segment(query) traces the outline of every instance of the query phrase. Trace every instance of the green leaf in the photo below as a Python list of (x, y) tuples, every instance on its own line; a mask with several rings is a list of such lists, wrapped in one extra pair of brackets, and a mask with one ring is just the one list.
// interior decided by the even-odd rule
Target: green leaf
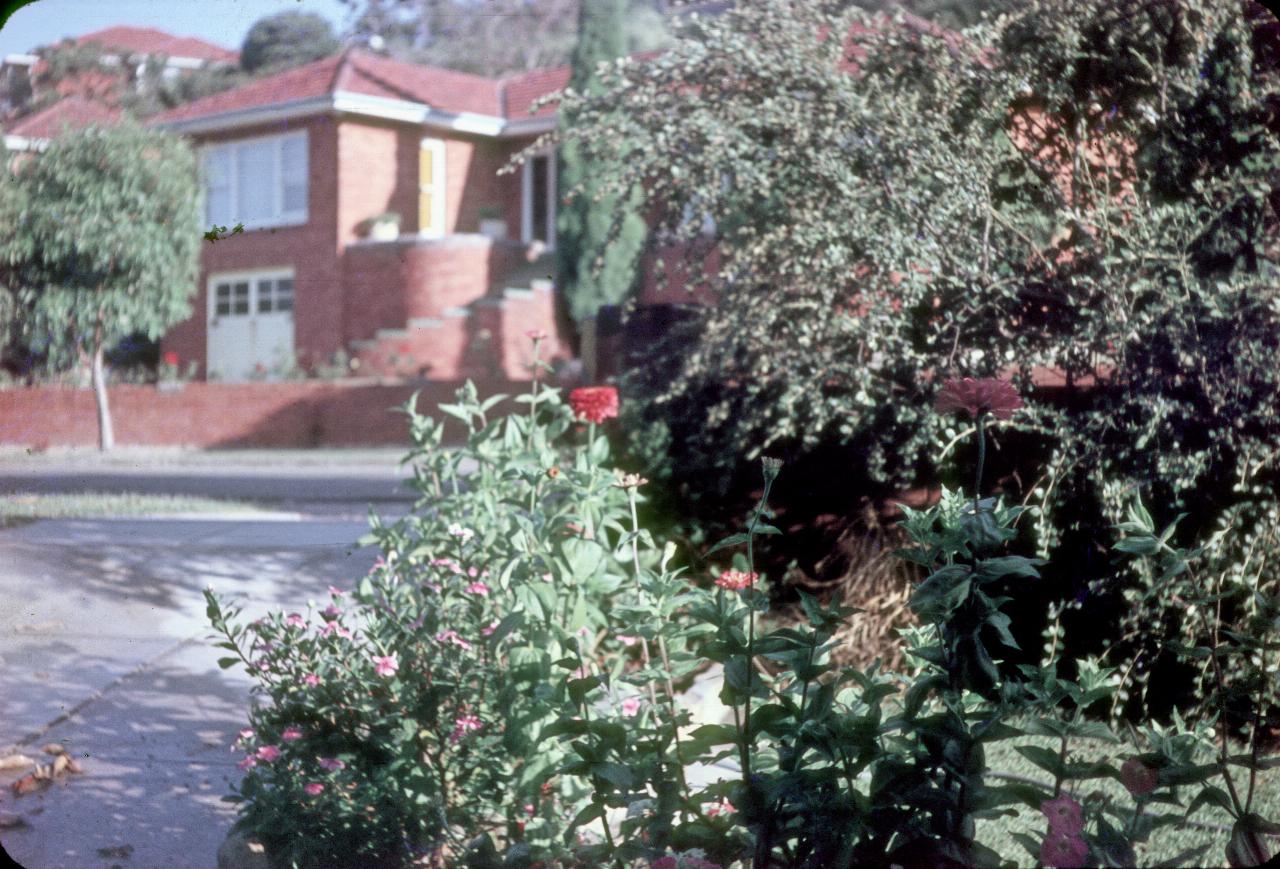
[(241, 662), (240, 658), (227, 656), (229, 657), (222, 657), (218, 659), (217, 663), (220, 668), (225, 670)]
[(1034, 764), (1047, 772), (1056, 779), (1064, 778), (1066, 771), (1064, 764), (1057, 752), (1040, 746), (1032, 745), (1013, 746), (1017, 752)]
[(621, 790), (628, 790), (633, 786), (634, 778), (629, 768), (621, 764), (613, 762), (599, 762), (591, 765), (591, 774), (602, 778)]
[(708, 550), (706, 554), (708, 556), (715, 552), (728, 547), (739, 545), (746, 542), (750, 539), (750, 535), (746, 533), (736, 533), (719, 541)]

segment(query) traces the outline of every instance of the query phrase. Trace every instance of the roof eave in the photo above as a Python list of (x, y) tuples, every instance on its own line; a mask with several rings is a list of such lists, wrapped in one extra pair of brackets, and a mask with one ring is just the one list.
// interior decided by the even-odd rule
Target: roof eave
[(506, 138), (539, 134), (555, 128), (555, 116), (508, 120), (498, 116), (468, 112), (448, 112), (420, 103), (343, 91), (338, 91), (332, 94), (223, 112), (189, 119), (157, 122), (156, 126), (176, 133), (195, 134), (227, 130), (319, 114), (338, 113), (421, 125), (429, 128), (497, 138)]
[(35, 138), (9, 134), (4, 136), (4, 143), (7, 150), (11, 152), (26, 152), (30, 151), (41, 152), (47, 149), (49, 145), (49, 139)]

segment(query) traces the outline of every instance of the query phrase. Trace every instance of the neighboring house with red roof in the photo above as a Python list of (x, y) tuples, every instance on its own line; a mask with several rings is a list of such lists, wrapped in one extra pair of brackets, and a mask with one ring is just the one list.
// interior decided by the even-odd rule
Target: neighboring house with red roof
[(120, 112), (116, 109), (88, 99), (79, 95), (71, 95), (45, 108), (22, 117), (4, 129), (4, 144), (10, 152), (43, 151), (51, 139), (64, 132), (79, 130), (91, 126), (104, 126), (112, 124), (119, 120)]
[[(541, 254), (555, 246), (556, 164), (549, 154), (536, 157), (512, 173), (498, 173), (515, 154), (556, 124), (553, 106), (530, 114), (531, 104), (568, 83), (567, 67), (495, 79), (397, 61), (357, 48), (171, 109), (148, 122), (191, 139), (204, 165), (206, 223), (245, 230), (204, 246), (193, 318), (171, 330), (162, 345), (216, 379), (243, 380), (299, 364), (308, 369), (346, 354), (362, 373), (415, 374), (435, 378), (527, 376), (530, 329), (555, 333), (548, 257)], [(388, 213), (398, 216), (398, 227), (371, 226)]]
[[(114, 26), (65, 40), (59, 46), (96, 46), (102, 50), (103, 70), (95, 73), (83, 72), (57, 84), (57, 93), (64, 97), (75, 94), (100, 101), (119, 85), (121, 78), (135, 86), (140, 85), (147, 63), (154, 62), (161, 64), (161, 76), (171, 78), (209, 66), (236, 66), (239, 58), (238, 52), (194, 37), (177, 36), (157, 29), (126, 26)], [(0, 64), (0, 79), (11, 103), (7, 108), (7, 113), (21, 112), (26, 104), (41, 97), (39, 82), (42, 74), (48, 69), (48, 63), (40, 53), (8, 54)]]

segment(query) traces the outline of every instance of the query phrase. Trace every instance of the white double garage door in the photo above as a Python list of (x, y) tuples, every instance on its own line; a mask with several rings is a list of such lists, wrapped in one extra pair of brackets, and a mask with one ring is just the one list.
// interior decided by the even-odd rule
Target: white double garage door
[(294, 348), (294, 272), (290, 269), (214, 274), (209, 277), (208, 290), (207, 370), (210, 380), (239, 381), (276, 378), (295, 365)]

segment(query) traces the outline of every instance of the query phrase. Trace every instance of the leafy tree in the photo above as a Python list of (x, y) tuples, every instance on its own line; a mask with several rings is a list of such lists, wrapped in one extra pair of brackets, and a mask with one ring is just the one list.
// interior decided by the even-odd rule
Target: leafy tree
[(25, 342), (63, 363), (78, 362), (89, 369), (97, 402), (101, 449), (111, 449), (114, 439), (105, 382), (104, 351), (127, 335), (140, 332), (155, 340), (169, 327), (190, 315), (201, 233), (196, 163), (187, 145), (177, 138), (127, 123), (107, 128), (90, 128), (56, 138), (45, 152), (22, 166), (13, 181), (22, 206), (11, 237), (4, 242), (1, 285), (10, 287), (17, 305), (7, 313)]
[[(1260, 6), (1195, 0), (1038, 0), (956, 37), (820, 0), (772, 0), (688, 23), (661, 59), (612, 68), (600, 90), (565, 99), (576, 124), (560, 134), (591, 158), (623, 168), (608, 183), (615, 194), (640, 186), (662, 233), (690, 242), (699, 236), (705, 212), (717, 220), (719, 265), (703, 275), (721, 302), (703, 312), (691, 334), (657, 349), (631, 380), (632, 407), (666, 433), (666, 471), (705, 490), (730, 481), (741, 460), (763, 453), (816, 462), (839, 447), (856, 491), (889, 496), (922, 479), (963, 470), (929, 457), (956, 434), (921, 409), (946, 377), (1012, 375), (1025, 394), (1036, 376), (1056, 369), (1065, 382), (1057, 400), (1038, 397), (1017, 425), (997, 432), (1039, 450), (1046, 463), (1022, 469), (1010, 493), (1034, 506), (1039, 547), (1092, 552), (1135, 488), (1171, 514), (1193, 501), (1200, 507), (1177, 531), (1194, 540), (1226, 515), (1265, 517), (1280, 482), (1280, 378), (1272, 350), (1280, 323), (1274, 228), (1280, 192), (1280, 153), (1273, 121), (1280, 80), (1266, 34), (1276, 23)], [(1176, 620), (1176, 592), (1127, 601), (1123, 578), (1097, 562), (1075, 574), (1080, 599), (1110, 601), (1109, 611)], [(701, 268), (705, 252), (689, 245), (688, 260)]]
[[(580, 0), (489, 0), (483, 4), (464, 0), (342, 0), (358, 10), (348, 36), (366, 42), (377, 36), (388, 52), (401, 58), (488, 76), (494, 76), (567, 63), (574, 49)], [(665, 21), (652, 0), (627, 0), (626, 51), (643, 51), (664, 45), (667, 38)]]
[[(647, 227), (635, 208), (640, 195), (635, 189), (619, 195), (597, 196), (611, 167), (587, 156), (575, 141), (567, 143), (561, 154), (561, 178), (566, 189), (575, 191), (558, 212), (556, 232), (557, 285), (568, 313), (577, 324), (595, 315), (601, 305), (623, 302), (635, 284), (637, 259), (647, 235)], [(579, 39), (573, 55), (570, 88), (578, 93), (599, 92), (598, 68), (625, 53), (626, 0), (583, 0), (579, 15)], [(562, 118), (565, 125), (575, 124), (571, 113)], [(613, 222), (620, 223), (614, 233)]]
[(289, 10), (260, 19), (251, 26), (243, 42), (240, 59), (241, 68), (248, 73), (270, 72), (303, 64), (326, 57), (338, 51), (340, 44), (329, 21), (317, 13)]

